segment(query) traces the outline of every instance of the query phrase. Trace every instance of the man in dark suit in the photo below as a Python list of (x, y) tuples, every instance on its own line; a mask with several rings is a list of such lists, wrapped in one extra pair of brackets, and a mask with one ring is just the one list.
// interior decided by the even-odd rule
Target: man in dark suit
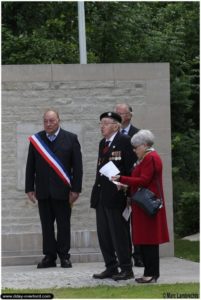
[[(126, 207), (126, 200), (127, 198), (125, 189), (120, 189), (105, 176), (100, 174), (99, 170), (106, 164), (111, 161), (119, 170), (121, 174), (129, 174), (132, 166), (132, 148), (129, 137), (120, 133), (119, 131), (121, 124), (121, 117), (117, 114), (113, 112), (105, 112), (100, 117), (100, 121), (101, 132), (104, 138), (100, 141), (98, 159), (96, 179), (92, 190), (91, 199), (91, 207), (96, 209), (96, 214), (97, 230), (100, 248), (104, 259), (106, 268), (102, 273), (92, 275), (96, 279), (100, 279), (111, 278), (115, 280), (126, 280), (134, 277), (132, 269), (131, 258), (129, 250), (129, 239), (126, 221), (122, 215), (123, 212)], [(119, 274), (118, 267), (122, 270)]]
[[(43, 245), (43, 254), (46, 256), (38, 263), (37, 268), (41, 268), (56, 267), (57, 254), (61, 262), (61, 267), (66, 268), (72, 267), (69, 254), (71, 233), (70, 227), (71, 207), (74, 201), (76, 201), (81, 191), (82, 181), (82, 157), (79, 143), (76, 135), (60, 128), (60, 121), (58, 112), (51, 110), (47, 110), (43, 116), (44, 130), (30, 137), (30, 142), (26, 168), (26, 174), (25, 191), (32, 202), (36, 202), (37, 198), (42, 229)], [(55, 236), (54, 226), (55, 220), (57, 225), (57, 239)]]
[[(139, 129), (135, 127), (131, 124), (132, 114), (132, 107), (125, 103), (121, 103), (123, 104), (117, 104), (115, 108), (115, 112), (119, 114), (121, 116), (122, 120), (121, 129), (120, 131), (124, 134), (130, 136), (131, 139), (133, 135), (139, 131)], [(134, 265), (137, 267), (144, 267), (144, 265), (142, 259), (141, 250), (139, 245), (134, 245), (134, 253), (132, 254), (132, 246), (131, 237), (130, 240), (130, 246), (132, 257), (133, 255), (134, 261)], [(135, 153), (133, 151), (133, 164), (137, 161), (137, 157)], [(128, 223), (128, 229), (130, 232), (130, 223)]]
[[(121, 128), (121, 132), (130, 136), (131, 137), (136, 133), (140, 130), (139, 129), (135, 127), (131, 124), (131, 120), (133, 115), (132, 111), (132, 107), (124, 103), (122, 104), (117, 104), (115, 108), (115, 112), (119, 114), (120, 115), (122, 119)], [(137, 160), (137, 156), (134, 157), (136, 157), (135, 160)]]

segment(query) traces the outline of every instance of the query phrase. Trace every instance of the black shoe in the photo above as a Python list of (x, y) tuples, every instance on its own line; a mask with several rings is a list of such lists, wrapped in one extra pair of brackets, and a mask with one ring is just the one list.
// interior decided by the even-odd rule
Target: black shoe
[(141, 259), (140, 258), (136, 259), (138, 258), (134, 258), (134, 266), (137, 267), (144, 267), (144, 265)]
[(38, 263), (37, 268), (45, 268), (56, 267), (56, 261), (53, 259), (46, 257), (44, 257), (41, 262)]
[(118, 274), (118, 269), (117, 268), (110, 270), (106, 269), (106, 270), (98, 274), (93, 274), (93, 278), (96, 279), (101, 279), (112, 278), (113, 276)]
[(123, 280), (127, 280), (133, 278), (134, 278), (134, 274), (132, 270), (125, 270), (123, 271), (122, 271), (118, 274), (113, 276), (112, 279), (116, 280), (114, 281)]
[(159, 277), (152, 276), (154, 277), (149, 277), (145, 278), (147, 277), (136, 278), (135, 281), (139, 283), (156, 283), (158, 278)]
[(60, 259), (62, 269), (63, 268), (72, 268), (72, 264), (70, 260), (71, 259)]

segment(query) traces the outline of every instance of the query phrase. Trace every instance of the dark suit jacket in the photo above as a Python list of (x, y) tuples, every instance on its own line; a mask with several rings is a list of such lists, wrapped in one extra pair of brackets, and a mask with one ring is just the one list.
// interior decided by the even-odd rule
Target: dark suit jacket
[(97, 169), (96, 180), (92, 190), (91, 199), (91, 207), (96, 208), (98, 201), (102, 201), (103, 205), (107, 207), (113, 208), (118, 207), (124, 208), (126, 204), (126, 195), (124, 191), (118, 191), (116, 185), (111, 182), (106, 176), (100, 175), (99, 171), (101, 167), (111, 160), (117, 167), (120, 171), (121, 175), (125, 174), (130, 175), (130, 172), (133, 165), (133, 158), (132, 160), (133, 151), (132, 147), (130, 143), (130, 138), (126, 135), (122, 134), (118, 132), (115, 137), (109, 148), (108, 152), (103, 155), (103, 151), (105, 139), (101, 139), (99, 146), (99, 152)]
[(138, 132), (139, 130), (139, 129), (135, 127), (131, 124), (128, 134), (132, 139), (132, 136)]
[[(62, 181), (62, 180), (38, 152), (30, 142), (26, 168), (26, 173), (25, 192), (36, 191), (36, 195), (37, 199), (46, 199), (50, 196), (56, 199), (67, 199), (70, 189), (71, 188)], [(67, 171), (70, 176), (72, 176), (71, 184), (72, 186), (71, 191), (81, 193), (83, 167), (82, 169), (82, 159), (80, 147), (78, 140), (76, 135), (70, 132), (60, 129), (59, 133), (57, 137), (54, 142), (50, 142), (46, 135), (45, 131), (38, 132), (41, 138), (49, 147), (58, 158), (61, 162)]]
[[(136, 134), (139, 130), (139, 129), (135, 127), (131, 124), (130, 128), (128, 132), (128, 137), (129, 135), (131, 139), (135, 133)], [(133, 165), (137, 160), (137, 154), (136, 156), (135, 152), (133, 152)]]

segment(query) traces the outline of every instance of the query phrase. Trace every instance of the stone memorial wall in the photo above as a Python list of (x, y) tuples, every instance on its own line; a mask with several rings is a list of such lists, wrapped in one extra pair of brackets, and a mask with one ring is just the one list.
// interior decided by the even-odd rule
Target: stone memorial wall
[(113, 110), (116, 104), (124, 102), (132, 106), (133, 110), (133, 124), (139, 128), (144, 128), (152, 130), (156, 137), (155, 146), (162, 158), (164, 165), (164, 183), (168, 220), (171, 242), (161, 246), (161, 256), (170, 256), (174, 255), (173, 232), (173, 212), (171, 160), (170, 84), (169, 63), (142, 63), (137, 64), (102, 64), (74, 65), (2, 65), (2, 205), (2, 265), (31, 264), (39, 260), (42, 254), (41, 231), (37, 207), (30, 204), (24, 192), (24, 185), (25, 169), (28, 146), (28, 136), (43, 129), (42, 115), (47, 108), (54, 108), (59, 111), (62, 127), (77, 134), (82, 148), (84, 173), (82, 194), (74, 206), (72, 214), (72, 261), (102, 261), (96, 234), (95, 211), (89, 207), (90, 194), (95, 177), (98, 146), (101, 136), (99, 126), (99, 115), (106, 111)]

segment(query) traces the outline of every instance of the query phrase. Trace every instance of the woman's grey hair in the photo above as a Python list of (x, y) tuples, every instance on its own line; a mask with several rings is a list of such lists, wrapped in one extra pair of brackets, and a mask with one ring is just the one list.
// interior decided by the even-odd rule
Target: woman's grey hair
[(145, 129), (143, 129), (139, 130), (136, 134), (134, 134), (131, 140), (131, 143), (134, 147), (145, 144), (146, 146), (147, 144), (150, 148), (154, 143), (154, 137), (153, 133), (149, 130)]

